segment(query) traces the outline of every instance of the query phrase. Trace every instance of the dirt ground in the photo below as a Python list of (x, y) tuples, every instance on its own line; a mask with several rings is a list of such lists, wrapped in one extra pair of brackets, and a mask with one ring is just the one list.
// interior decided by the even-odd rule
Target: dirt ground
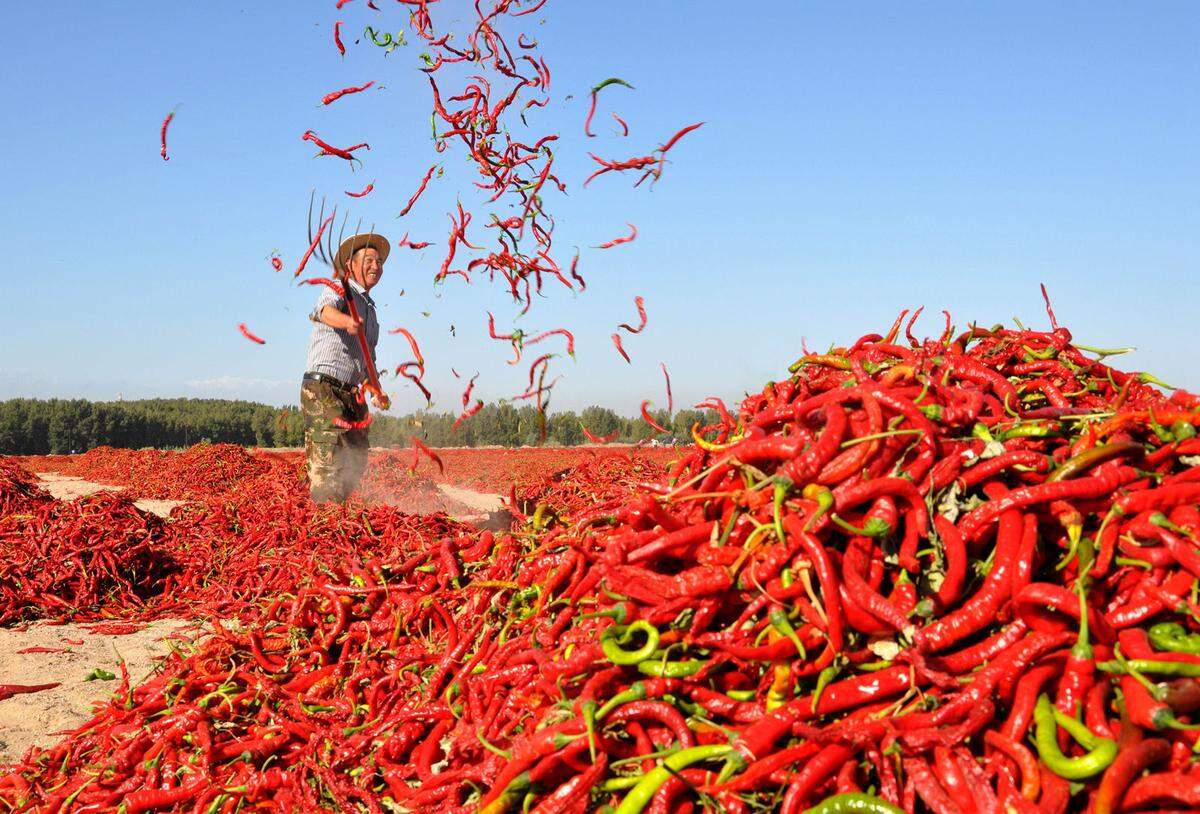
[[(134, 686), (152, 673), (158, 662), (169, 653), (174, 640), (188, 641), (201, 632), (200, 624), (192, 620), (173, 619), (156, 621), (129, 635), (93, 634), (87, 625), (32, 624), (26, 628), (0, 629), (0, 684), (39, 684), (59, 682), (61, 686), (34, 693), (16, 695), (0, 703), (0, 766), (18, 760), (32, 745), (47, 747), (58, 741), (64, 731), (79, 726), (91, 716), (93, 703), (109, 698), (119, 684), (120, 662), (124, 660)], [(500, 495), (478, 493), (445, 484), (438, 484), (439, 491), (478, 512), (458, 519), (486, 528), (506, 527), (507, 519)], [(119, 488), (50, 472), (38, 474), (44, 488), (57, 499), (70, 500), (106, 489)], [(184, 501), (139, 499), (134, 505), (164, 517)], [(86, 680), (96, 667), (119, 676), (114, 680)], [(21, 653), (30, 648), (55, 648), (67, 652)]]
[[(57, 499), (70, 500), (104, 490), (121, 491), (123, 487), (90, 482), (75, 476), (63, 475), (56, 472), (37, 473), (44, 489)], [(181, 505), (184, 501), (143, 499), (135, 500), (135, 505), (142, 510), (166, 517), (175, 506)]]
[[(89, 633), (87, 625), (62, 625), (34, 624), (25, 629), (0, 629), (0, 684), (38, 684), (61, 682), (59, 687), (34, 693), (17, 695), (0, 702), (0, 765), (18, 760), (32, 744), (45, 747), (57, 742), (63, 731), (80, 725), (91, 716), (93, 703), (109, 698), (119, 685), (120, 663), (123, 659), (134, 684), (149, 676), (161, 658), (169, 653), (173, 636), (185, 640), (200, 629), (196, 623), (183, 620), (159, 620), (132, 634), (120, 636)], [(97, 667), (117, 676), (114, 680), (86, 679)], [(19, 653), (33, 647), (64, 649), (68, 652)]]

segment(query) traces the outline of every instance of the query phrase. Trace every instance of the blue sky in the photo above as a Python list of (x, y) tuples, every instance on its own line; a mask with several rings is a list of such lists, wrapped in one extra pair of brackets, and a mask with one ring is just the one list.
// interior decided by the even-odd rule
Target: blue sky
[[(505, 365), (506, 347), (486, 339), (485, 312), (530, 331), (566, 326), (578, 334), (578, 361), (558, 360), (554, 406), (576, 408), (599, 402), (632, 414), (643, 397), (663, 402), (660, 360), (671, 370), (678, 405), (715, 393), (731, 398), (783, 374), (805, 338), (815, 348), (886, 328), (901, 308), (927, 305), (926, 332), (938, 331), (943, 307), (958, 321), (1046, 323), (1037, 283), (1048, 284), (1060, 319), (1083, 343), (1139, 347), (1121, 363), (1193, 389), (1200, 387), (1195, 319), (1200, 261), (1200, 6), (1190, 3), (825, 4), (551, 0), (530, 26), (552, 71), (554, 103), (517, 136), (560, 132), (558, 162), (569, 195), (548, 197), (560, 263), (580, 245), (588, 290), (579, 297), (553, 285), (522, 320), (499, 284), (433, 284), (453, 202), (476, 205), (460, 151), (435, 155), (429, 137), (430, 96), (412, 44), (389, 55), (356, 38), (368, 23), (397, 32), (406, 16), (389, 0), (378, 15), (358, 0), (335, 12), (334, 2), (73, 2), (10, 4), (0, 49), (5, 101), (1, 208), (7, 299), (0, 364), (0, 396), (236, 396), (281, 404), (296, 401), (314, 290), (292, 286), (290, 272), (306, 245), (305, 216), (310, 189), (338, 200), (394, 240), (407, 231), (435, 247), (394, 253), (377, 293), (383, 327), (408, 326), (422, 343), (438, 408), (456, 409), (462, 386), (449, 372), (481, 373), (476, 392), (488, 400), (520, 392), (525, 370)], [(706, 125), (679, 144), (664, 179), (652, 190), (611, 175), (582, 189), (591, 150), (612, 158), (644, 154), (684, 124), (704, 120)], [(299, 136), (310, 127), (333, 144), (371, 143), (359, 171), (315, 153)], [(633, 295), (646, 297), (650, 327), (626, 343), (635, 363), (623, 363), (608, 339), (618, 322), (634, 320)], [(582, 137), (587, 88), (611, 75), (637, 86), (605, 90), (593, 140)], [(426, 168), (437, 160), (448, 166), (408, 216), (394, 219)], [(370, 79), (386, 87), (318, 108), (324, 93)], [(379, 356), (385, 368), (408, 359), (404, 339), (384, 336)], [(167, 164), (158, 155), (158, 123), (178, 103)], [(443, 0), (434, 22), (466, 21), (467, 0)], [(628, 231), (625, 222), (638, 224), (638, 241), (605, 252), (587, 248)], [(418, 408), (424, 400), (410, 387), (394, 391), (397, 412)], [(338, 57), (329, 35), (334, 19), (345, 19), (346, 58)], [(616, 138), (609, 109), (630, 122), (630, 138)], [(240, 338), (239, 321), (269, 340), (262, 348)], [(359, 203), (342, 195), (371, 181), (377, 190)], [(274, 249), (282, 253), (286, 273), (275, 274), (267, 259)]]

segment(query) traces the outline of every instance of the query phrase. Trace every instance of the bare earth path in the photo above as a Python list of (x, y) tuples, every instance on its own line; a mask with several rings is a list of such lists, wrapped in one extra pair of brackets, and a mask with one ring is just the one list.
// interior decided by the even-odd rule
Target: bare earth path
[[(32, 744), (45, 747), (58, 741), (60, 732), (80, 725), (92, 715), (92, 703), (107, 699), (117, 689), (120, 673), (119, 662), (124, 660), (134, 685), (152, 673), (155, 666), (171, 650), (168, 637), (186, 628), (198, 629), (196, 623), (177, 619), (156, 621), (129, 635), (118, 636), (89, 633), (85, 625), (64, 625), (34, 624), (27, 629), (0, 629), (0, 684), (38, 684), (61, 682), (59, 687), (35, 693), (18, 695), (0, 702), (0, 765), (18, 760)], [(97, 667), (114, 674), (118, 680), (85, 680)], [(65, 653), (19, 653), (31, 647), (66, 649)], [(78, 646), (68, 641), (83, 641)]]
[[(63, 475), (56, 472), (37, 473), (37, 477), (42, 481), (42, 487), (57, 499), (70, 500), (104, 490), (119, 491), (124, 487), (94, 483), (75, 476)], [(174, 507), (186, 502), (177, 500), (159, 500), (142, 498), (135, 501), (135, 505), (142, 510), (166, 517)]]

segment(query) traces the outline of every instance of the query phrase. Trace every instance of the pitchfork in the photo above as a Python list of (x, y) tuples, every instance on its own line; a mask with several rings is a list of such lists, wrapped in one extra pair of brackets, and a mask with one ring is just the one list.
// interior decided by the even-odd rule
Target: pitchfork
[[(362, 325), (356, 304), (349, 286), (349, 270), (340, 268), (336, 264), (338, 250), (342, 244), (348, 219), (348, 214), (344, 214), (336, 241), (333, 238), (333, 229), (329, 228), (324, 231), (324, 235), (314, 233), (325, 221), (325, 201), (323, 197), (315, 228), (312, 214), (315, 198), (315, 189), (310, 197), (310, 204), (308, 214), (308, 233), (310, 245), (316, 244), (316, 253), (321, 262), (333, 270), (335, 278), (340, 280), (345, 291), (345, 298), (350, 316)], [(374, 394), (379, 401), (382, 409), (386, 410), (390, 404), (390, 400), (381, 387), (375, 363), (367, 345), (367, 341), (363, 330), (359, 330), (356, 334), (367, 370), (368, 381), (365, 386), (366, 390)], [(336, 220), (336, 206), (330, 211), (330, 227)], [(361, 218), (356, 224), (354, 235), (360, 234)]]

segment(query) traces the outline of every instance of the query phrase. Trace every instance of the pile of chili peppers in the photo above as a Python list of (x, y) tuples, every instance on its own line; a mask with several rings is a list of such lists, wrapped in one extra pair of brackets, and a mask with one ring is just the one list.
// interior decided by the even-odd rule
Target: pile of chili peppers
[[(637, 491), (643, 482), (660, 482), (665, 472), (664, 464), (642, 450), (631, 449), (627, 451), (587, 451), (582, 460), (558, 471), (547, 474), (532, 482), (526, 482), (520, 490), (512, 489), (516, 499), (509, 501), (525, 514), (534, 514), (541, 507), (540, 517), (552, 512), (568, 522), (571, 516), (599, 506), (627, 502)], [(533, 525), (541, 526), (540, 520)]]
[(266, 472), (268, 467), (261, 457), (238, 445), (201, 443), (181, 451), (145, 449), (137, 450), (100, 446), (80, 455), (61, 455), (26, 458), (25, 465), (36, 471), (53, 471), (101, 483), (133, 488), (138, 498), (175, 499), (202, 499), (220, 494)]
[[(1088, 356), (1066, 330), (979, 329), (920, 342), (898, 321), (890, 331), (796, 361), (790, 377), (746, 398), (736, 416), (711, 399), (722, 420), (702, 428), (662, 480), (625, 501), (562, 515), (544, 511), (501, 535), (453, 527), (427, 534), (374, 530), (379, 548), (317, 569), (303, 584), (266, 594), (267, 606), (167, 660), (158, 674), (138, 688), (127, 685), (89, 721), (53, 748), (29, 754), (0, 781), (0, 800), (13, 810), (233, 811), (248, 807), (352, 811), (691, 811), (936, 812), (1187, 811), (1200, 805), (1194, 717), (1200, 708), (1200, 558), (1193, 539), (1200, 531), (1200, 399), (1178, 391), (1167, 399), (1145, 374), (1124, 373)], [(262, 517), (248, 556), (305, 517)], [(342, 534), (308, 515), (304, 533)]]

